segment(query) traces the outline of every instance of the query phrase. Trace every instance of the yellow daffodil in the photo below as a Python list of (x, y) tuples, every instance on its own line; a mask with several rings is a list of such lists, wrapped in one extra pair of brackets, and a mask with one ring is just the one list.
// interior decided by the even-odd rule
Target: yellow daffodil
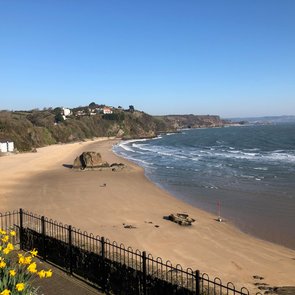
[(24, 259), (24, 264), (30, 264), (32, 260), (32, 257), (30, 256), (26, 257)]
[(14, 250), (14, 247), (12, 243), (8, 243), (6, 247), (10, 250)]
[(14, 248), (13, 244), (9, 243), (8, 243), (6, 247), (6, 248), (3, 249), (3, 253), (7, 255), (8, 254), (14, 249)]
[(10, 295), (11, 293), (11, 291), (7, 289), (3, 290), (0, 294), (1, 295)]
[(20, 264), (25, 264), (25, 258), (22, 254), (18, 254), (18, 259), (19, 257), (18, 262)]
[(16, 284), (16, 290), (20, 292), (24, 290), (25, 286), (25, 284), (23, 283), (20, 283)]
[(28, 271), (32, 273), (36, 273), (37, 271), (36, 267), (37, 267), (36, 263), (34, 262), (30, 264), (27, 268)]
[(1, 239), (3, 243), (4, 241), (4, 243), (8, 242), (9, 238), (9, 236), (7, 235), (3, 235), (5, 236)]
[(46, 276), (46, 272), (43, 270), (40, 271), (36, 274), (38, 274), (40, 278), (45, 278)]
[(16, 271), (13, 269), (11, 270), (9, 270), (9, 272), (10, 276), (14, 277), (16, 275)]
[(45, 272), (46, 278), (48, 278), (52, 277), (52, 271), (50, 268), (49, 270)]
[(31, 250), (30, 252), (33, 257), (37, 256), (38, 252), (36, 249)]
[(13, 230), (11, 231), (10, 232), (11, 237), (12, 236), (16, 236), (16, 232)]
[(5, 231), (1, 229), (0, 230), (0, 234), (2, 235), (6, 235), (6, 231)]
[(32, 256), (27, 256), (29, 257), (25, 257), (25, 264), (30, 264), (32, 261)]
[(10, 248), (8, 248), (7, 247), (3, 249), (3, 253), (6, 255), (10, 253), (12, 251), (8, 249)]
[(0, 268), (2, 268), (6, 267), (6, 262), (2, 260), (0, 262)]

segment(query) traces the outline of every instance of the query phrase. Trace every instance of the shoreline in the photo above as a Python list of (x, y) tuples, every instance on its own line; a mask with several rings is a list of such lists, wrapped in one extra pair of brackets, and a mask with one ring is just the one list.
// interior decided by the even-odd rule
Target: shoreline
[[(291, 177), (294, 170), (292, 166), (293, 154), (287, 150), (278, 154), (276, 149), (270, 152), (259, 146), (255, 152), (245, 150), (233, 145), (224, 149), (213, 146), (212, 150), (217, 149), (215, 157), (214, 152), (201, 149), (202, 141), (193, 152), (181, 139), (189, 140), (189, 134), (197, 136), (199, 131), (191, 133), (187, 132), (182, 137), (177, 135), (170, 138), (166, 136), (156, 141), (150, 141), (133, 143), (123, 142), (113, 149), (117, 154), (121, 155), (144, 168), (148, 179), (180, 200), (213, 214), (217, 217), (218, 213), (218, 204), (220, 203), (222, 208), (221, 212), (222, 218), (231, 223), (245, 233), (264, 240), (295, 250), (295, 235), (293, 230), (294, 218), (294, 184)], [(229, 131), (225, 131), (225, 134), (238, 133), (234, 127)], [(282, 165), (290, 158), (285, 170)], [(254, 131), (247, 127), (246, 133)], [(223, 133), (218, 132), (213, 135), (218, 136)], [(175, 144), (176, 139), (180, 141), (179, 145)], [(206, 136), (211, 133), (199, 133)], [(261, 131), (259, 126), (257, 132)]]
[[(142, 167), (115, 154), (112, 150), (113, 144), (119, 140), (106, 138), (94, 141), (62, 145), (56, 145), (38, 149), (37, 153), (29, 154), (20, 154), (0, 158), (1, 169), (0, 174), (1, 180), (0, 189), (1, 211), (17, 209), (21, 207), (37, 213), (100, 235), (132, 247), (147, 251), (155, 256), (161, 256), (163, 260), (170, 259), (174, 264), (179, 263), (184, 267), (190, 267), (208, 273), (211, 279), (215, 276), (221, 277), (224, 284), (231, 280), (236, 286), (245, 286), (251, 291), (256, 290), (254, 275), (258, 275), (265, 278), (264, 282), (272, 286), (295, 286), (295, 278), (291, 277), (295, 270), (295, 251), (291, 249), (247, 235), (229, 223), (219, 223), (214, 220), (215, 216), (209, 213), (185, 203), (157, 186), (146, 177)], [(101, 152), (103, 159), (109, 163), (118, 162), (125, 163), (128, 167), (119, 172), (105, 171), (76, 171), (66, 168), (66, 164), (72, 164), (76, 155), (85, 150), (92, 150)], [(190, 227), (183, 227), (162, 218), (171, 213), (187, 213), (197, 221)], [(125, 229), (122, 223), (133, 225), (134, 229)], [(102, 183), (106, 183), (106, 187), (101, 187)]]

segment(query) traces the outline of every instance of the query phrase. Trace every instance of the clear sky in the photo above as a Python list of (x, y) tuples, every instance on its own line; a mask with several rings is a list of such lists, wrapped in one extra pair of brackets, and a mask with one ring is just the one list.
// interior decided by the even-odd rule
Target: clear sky
[(109, 105), (127, 107), (131, 105), (150, 114), (218, 114), (225, 117), (295, 114), (295, 0), (120, 0), (0, 0), (0, 109), (14, 110), (61, 106), (68, 107), (87, 105), (92, 101)]

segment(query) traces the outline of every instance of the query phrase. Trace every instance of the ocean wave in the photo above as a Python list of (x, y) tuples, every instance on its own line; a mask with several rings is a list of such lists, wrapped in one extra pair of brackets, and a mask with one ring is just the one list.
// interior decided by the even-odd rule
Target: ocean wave
[(258, 151), (261, 149), (257, 148), (244, 148), (243, 151)]
[(204, 188), (211, 189), (216, 189), (217, 191), (218, 187), (217, 186), (208, 184), (209, 185), (203, 185)]
[(258, 162), (278, 162), (295, 163), (295, 153), (277, 152), (259, 152), (261, 153), (253, 152), (246, 152), (239, 150), (222, 150), (216, 151), (200, 150), (197, 156), (195, 153), (194, 157), (204, 157), (208, 158), (233, 159), (250, 160)]
[(130, 160), (136, 163), (140, 163), (141, 164), (145, 167), (153, 167), (153, 164), (142, 159), (136, 158), (130, 156), (126, 156), (128, 157), (124, 157), (128, 160)]
[(285, 152), (285, 150), (277, 149), (279, 150), (274, 150), (273, 153), (281, 153)]
[(135, 152), (133, 148), (132, 150), (132, 147), (126, 143), (119, 143), (118, 146), (124, 150), (131, 152)]
[(279, 152), (272, 152), (263, 156), (263, 159), (265, 159), (269, 161), (278, 162), (282, 162), (295, 163), (295, 154)]
[(252, 169), (257, 170), (261, 170), (266, 171), (269, 169), (266, 167), (255, 167)]
[(189, 157), (173, 153), (165, 152), (157, 152), (158, 154), (170, 157), (184, 159), (188, 159)]
[(133, 144), (134, 147), (140, 150), (141, 150), (164, 156), (177, 158), (186, 159), (190, 157), (183, 155), (183, 152), (176, 149), (171, 149), (163, 147), (154, 146), (141, 144)]
[(133, 147), (135, 142), (143, 142), (148, 140), (146, 139), (133, 139), (131, 140), (121, 141), (114, 147), (119, 147), (127, 151), (134, 152), (135, 152), (135, 150), (131, 148)]
[(256, 177), (252, 175), (242, 175), (244, 174), (240, 175), (240, 177), (249, 179), (253, 179)]

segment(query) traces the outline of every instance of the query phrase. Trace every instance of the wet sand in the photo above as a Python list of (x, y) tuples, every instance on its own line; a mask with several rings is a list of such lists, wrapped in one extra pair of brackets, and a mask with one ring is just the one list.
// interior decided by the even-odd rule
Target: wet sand
[[(262, 281), (272, 286), (280, 286), (295, 285), (295, 251), (287, 248), (246, 235), (227, 222), (219, 223), (214, 220), (215, 216), (191, 206), (173, 197), (146, 179), (142, 168), (119, 157), (112, 153), (112, 147), (116, 141), (112, 140), (98, 141), (51, 146), (39, 149), (37, 153), (22, 154), (0, 157), (0, 192), (0, 212), (21, 208), (40, 214), (108, 238), (140, 250), (145, 250), (149, 253), (193, 269), (198, 269), (209, 274), (211, 278), (218, 275), (224, 282), (231, 281), (240, 286), (246, 286), (250, 291), (254, 289), (255, 280), (252, 275), (258, 275), (266, 278)], [(110, 163), (121, 162), (128, 166), (124, 170), (115, 172), (109, 171), (75, 171), (68, 168), (82, 151), (99, 151), (104, 159)], [(191, 227), (183, 227), (162, 218), (173, 212), (187, 213), (197, 220)], [(136, 228), (124, 228), (123, 224), (131, 225)]]

